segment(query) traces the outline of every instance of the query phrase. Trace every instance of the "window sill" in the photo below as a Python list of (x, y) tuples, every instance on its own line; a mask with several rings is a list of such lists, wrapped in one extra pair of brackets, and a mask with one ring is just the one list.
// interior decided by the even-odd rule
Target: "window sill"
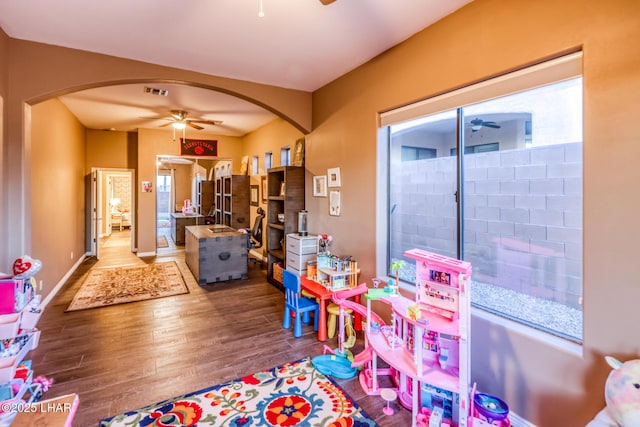
[(495, 324), (509, 330), (541, 343), (545, 345), (549, 345), (574, 356), (583, 357), (583, 345), (554, 335), (503, 317), (489, 312), (481, 308), (471, 307), (471, 315)]

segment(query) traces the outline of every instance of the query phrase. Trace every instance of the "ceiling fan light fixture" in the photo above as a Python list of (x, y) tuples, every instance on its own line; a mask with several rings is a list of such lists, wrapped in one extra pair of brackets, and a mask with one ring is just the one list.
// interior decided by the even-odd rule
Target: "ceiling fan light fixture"
[(173, 122), (172, 125), (174, 129), (176, 129), (181, 130), (186, 128), (186, 123), (182, 122)]

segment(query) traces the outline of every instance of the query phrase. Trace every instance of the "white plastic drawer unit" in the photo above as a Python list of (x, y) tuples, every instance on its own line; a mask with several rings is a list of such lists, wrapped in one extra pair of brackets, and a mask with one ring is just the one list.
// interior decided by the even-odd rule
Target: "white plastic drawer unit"
[(301, 255), (313, 254), (317, 254), (318, 240), (316, 235), (300, 236), (295, 233), (287, 234), (286, 250), (290, 253)]
[(316, 254), (299, 255), (288, 252), (286, 257), (287, 269), (292, 268), (299, 271), (306, 271), (307, 267), (307, 261), (315, 260)]

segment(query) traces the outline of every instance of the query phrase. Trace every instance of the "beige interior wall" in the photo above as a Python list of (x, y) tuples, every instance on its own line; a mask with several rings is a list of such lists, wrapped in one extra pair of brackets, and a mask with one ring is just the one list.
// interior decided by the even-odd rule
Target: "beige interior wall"
[(92, 168), (117, 168), (124, 169), (128, 168), (128, 153), (127, 149), (128, 141), (128, 133), (120, 131), (109, 131), (86, 129), (86, 150), (87, 154), (85, 162), (85, 172), (90, 173)]
[[(247, 135), (243, 139), (243, 153), (249, 157), (249, 173), (253, 172), (251, 169), (252, 159), (254, 155), (259, 155), (259, 174), (252, 174), (250, 177), (250, 185), (259, 185), (259, 207), (267, 211), (267, 204), (262, 202), (263, 198), (263, 193), (261, 181), (261, 176), (266, 176), (265, 165), (265, 152), (272, 152), (272, 167), (280, 166), (280, 149), (289, 145), (293, 151), (296, 140), (303, 136), (303, 133), (282, 119), (276, 119)], [(262, 253), (266, 255), (266, 219), (263, 223), (263, 242)], [(250, 225), (253, 226), (256, 216), (258, 207), (250, 206), (250, 212), (251, 218)]]
[(323, 200), (306, 199), (311, 221), (318, 221), (335, 236), (336, 252), (352, 254), (361, 261), (366, 279), (375, 273), (375, 185), (384, 185), (384, 176), (376, 176), (376, 117), (378, 113), (456, 88), (569, 51), (582, 48), (584, 55), (584, 356), (560, 349), (545, 342), (474, 316), (472, 324), (472, 377), (484, 391), (503, 396), (515, 411), (540, 426), (582, 426), (604, 405), (603, 384), (609, 369), (602, 358), (607, 353), (624, 360), (639, 357), (640, 331), (626, 327), (637, 315), (640, 288), (635, 282), (636, 247), (640, 237), (636, 219), (640, 204), (636, 188), (640, 175), (636, 162), (640, 155), (635, 122), (640, 114), (640, 52), (635, 41), (640, 40), (640, 1), (618, 0), (604, 3), (598, 0), (514, 2), (505, 0), (477, 0), (428, 29), (314, 93), (313, 116), (314, 131), (307, 137), (307, 174), (321, 174), (329, 167), (342, 167), (343, 214), (339, 217), (327, 217)]
[(191, 180), (190, 176), (191, 172), (191, 165), (174, 165), (175, 169), (175, 198), (176, 204), (183, 205), (185, 199), (191, 199)]
[[(100, 169), (128, 169), (131, 162), (129, 148), (130, 140), (129, 132), (86, 129), (86, 157), (84, 161), (85, 174), (90, 174), (93, 168)], [(106, 191), (106, 181), (107, 175), (103, 175), (102, 188), (102, 201), (101, 205), (102, 209), (101, 216), (103, 218), (100, 233), (102, 235), (108, 234), (109, 220), (109, 200), (105, 193)]]
[(29, 149), (31, 161), (30, 176), (31, 185), (25, 195), (30, 201), (32, 211), (30, 227), (32, 238), (30, 256), (43, 261), (42, 270), (37, 274), (37, 279), (43, 282), (42, 294), (46, 296), (74, 264), (85, 253), (85, 206), (84, 202), (85, 176), (84, 164), (85, 156), (85, 137), (84, 128), (65, 106), (56, 99), (36, 105), (31, 109), (32, 125), (31, 145)]
[[(173, 131), (167, 130), (140, 129), (138, 133), (138, 163), (137, 170), (138, 174), (136, 187), (138, 204), (137, 239), (138, 256), (143, 256), (155, 253), (156, 247), (156, 213), (155, 192), (157, 187), (156, 178), (156, 163), (158, 155), (180, 155), (180, 149), (179, 140), (173, 140)], [(186, 138), (218, 140), (218, 157), (232, 159), (234, 173), (238, 173), (242, 154), (242, 142), (240, 138), (203, 133), (196, 131), (187, 131)], [(141, 193), (141, 181), (153, 181), (153, 191), (149, 193)]]

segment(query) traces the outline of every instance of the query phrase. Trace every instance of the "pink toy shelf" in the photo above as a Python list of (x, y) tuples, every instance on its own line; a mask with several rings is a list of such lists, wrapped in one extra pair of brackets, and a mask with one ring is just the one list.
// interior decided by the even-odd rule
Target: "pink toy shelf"
[[(380, 289), (370, 289), (365, 297), (367, 301), (367, 312), (371, 313), (371, 301), (377, 300), (390, 306), (392, 313), (392, 324), (372, 327), (372, 322), (368, 320), (366, 329), (367, 363), (361, 374), (361, 384), (367, 394), (380, 394), (377, 375), (391, 375), (399, 402), (413, 412), (413, 426), (438, 427), (467, 427), (470, 420), (469, 357), (468, 341), (469, 327), (469, 295), (471, 272), (471, 264), (419, 249), (413, 249), (405, 252), (404, 256), (416, 260), (416, 296), (412, 299)], [(383, 359), (391, 368), (383, 370), (377, 369), (377, 358)]]

